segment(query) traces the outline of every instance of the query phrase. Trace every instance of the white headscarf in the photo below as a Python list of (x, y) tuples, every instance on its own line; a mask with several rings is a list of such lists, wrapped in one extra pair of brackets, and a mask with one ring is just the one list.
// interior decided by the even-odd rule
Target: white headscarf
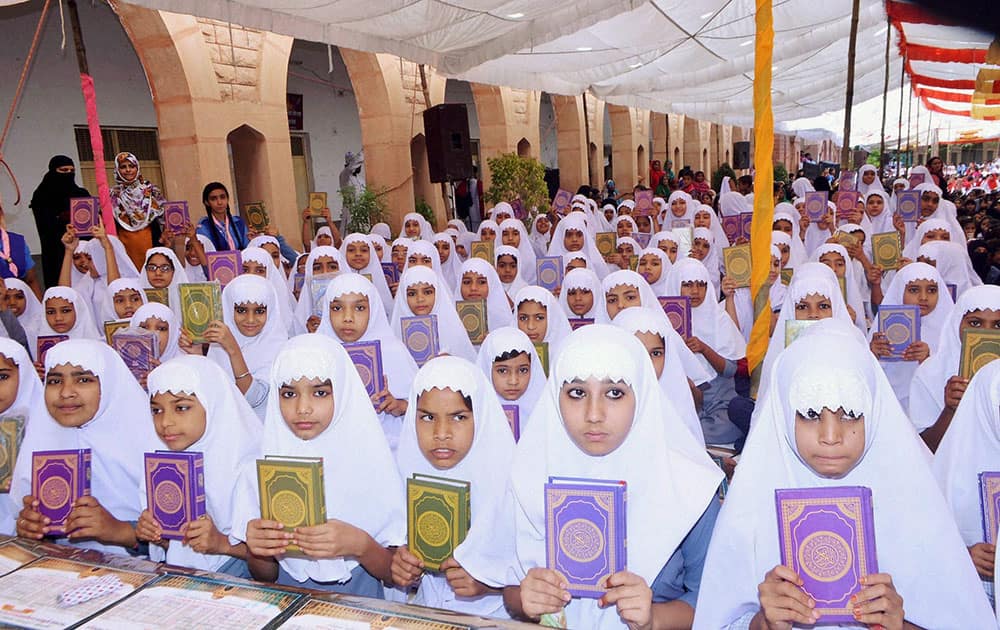
[(863, 300), (859, 290), (857, 281), (855, 277), (855, 269), (846, 248), (836, 243), (825, 243), (817, 248), (812, 255), (812, 262), (819, 262), (821, 257), (828, 253), (837, 253), (845, 260), (845, 284), (847, 291), (847, 303), (855, 312), (855, 324), (863, 331), (867, 331), (867, 325), (865, 321), (865, 310)]
[(519, 233), (520, 239), (517, 248), (520, 254), (518, 258), (519, 264), (519, 271), (528, 284), (534, 284), (536, 281), (536, 256), (527, 231), (522, 221), (516, 218), (512, 218), (503, 221), (499, 226), (497, 241), (502, 242), (502, 232), (509, 229), (514, 229)]
[(489, 229), (493, 230), (495, 234), (494, 243), (498, 244), (501, 239), (501, 236), (498, 223), (492, 219), (485, 219), (478, 226), (476, 233), (477, 240), (483, 241), (483, 229)]
[(497, 392), (497, 399), (501, 405), (517, 405), (520, 411), (519, 417), (522, 431), (528, 420), (530, 413), (542, 392), (546, 381), (546, 377), (534, 346), (526, 334), (515, 327), (504, 327), (489, 333), (480, 347), (476, 362), (480, 369), (492, 383), (493, 364), (501, 354), (512, 352), (524, 352), (529, 356), (531, 373), (528, 387), (516, 401), (504, 400)]
[(281, 270), (275, 267), (273, 259), (267, 251), (259, 247), (251, 246), (242, 251), (242, 262), (253, 262), (265, 266), (265, 277), (274, 290), (276, 299), (276, 316), (281, 327), (287, 331), (291, 330), (294, 317), (295, 299)]
[(455, 229), (460, 233), (467, 232), (469, 231), (465, 223), (461, 219), (452, 219), (447, 222), (447, 225)]
[(737, 192), (723, 190), (719, 198), (719, 208), (722, 216), (737, 216), (743, 213), (752, 212), (752, 208), (745, 197), (741, 194)]
[(437, 250), (437, 242), (446, 242), (450, 249), (449, 257), (447, 261), (440, 261), (440, 250), (438, 253), (438, 259), (440, 263), (444, 280), (447, 285), (450, 286), (457, 282), (458, 274), (458, 270), (461, 264), (460, 257), (456, 250), (456, 242), (448, 232), (440, 232), (435, 234), (432, 243)]
[(514, 315), (515, 319), (514, 326), (517, 326), (518, 315), (517, 310), (519, 305), (526, 301), (533, 301), (542, 305), (546, 309), (547, 329), (542, 341), (548, 343), (549, 349), (550, 363), (558, 354), (565, 339), (572, 331), (567, 316), (559, 302), (551, 292), (538, 286), (527, 286), (518, 291), (514, 299)]
[[(178, 343), (181, 330), (180, 322), (171, 309), (161, 303), (146, 303), (136, 311), (130, 321), (130, 326), (138, 328), (149, 318), (156, 318), (168, 324), (168, 340), (166, 346), (159, 354), (159, 359), (161, 363), (177, 357), (181, 354)], [(151, 329), (151, 332), (156, 332), (158, 341), (158, 332)]]
[[(100, 387), (100, 403), (94, 417), (79, 428), (67, 428), (59, 425), (42, 404), (28, 427), (16, 463), (10, 495), (17, 498), (18, 506), (22, 497), (31, 495), (32, 453), (36, 451), (92, 449), (91, 493), (114, 518), (123, 521), (136, 521), (141, 511), (139, 491), (144, 474), (142, 453), (153, 451), (163, 446), (154, 430), (149, 410), (148, 397), (116, 352), (104, 342), (91, 339), (71, 339), (53, 347), (45, 354), (45, 372), (56, 366), (67, 364), (91, 371), (98, 378)], [(89, 541), (74, 544), (78, 546), (116, 553), (125, 551), (120, 547)]]
[[(867, 198), (868, 195), (877, 191), (884, 192), (884, 188), (878, 174), (878, 169), (873, 165), (869, 164), (865, 164), (858, 169), (856, 177), (856, 188), (863, 198)], [(875, 180), (870, 184), (863, 183), (863, 175), (867, 172), (871, 172), (875, 173)]]
[[(790, 255), (787, 267), (794, 268), (808, 260), (808, 255), (804, 244), (799, 234), (798, 212), (792, 208), (788, 211), (780, 210), (776, 206), (773, 223), (781, 220), (788, 221), (792, 224), (792, 235), (782, 232), (789, 238)], [(780, 232), (774, 228), (773, 232)]]
[[(32, 423), (39, 421), (40, 417), (45, 415), (45, 405), (43, 388), (30, 356), (20, 344), (8, 338), (0, 338), (0, 357), (8, 359), (14, 362), (18, 377), (18, 386), (16, 395), (10, 406), (0, 412), (5, 416), (22, 416), (24, 420), (23, 429), (26, 433), (31, 430)], [(10, 494), (0, 494), (0, 532), (15, 532), (15, 519), (22, 508), (22, 496)]]
[(391, 229), (388, 224), (383, 222), (379, 222), (372, 226), (369, 233), (371, 235), (378, 235), (387, 241), (391, 239)]
[(461, 264), (459, 278), (454, 290), (456, 301), (464, 299), (461, 295), (461, 289), (462, 279), (465, 274), (470, 272), (485, 277), (488, 282), (488, 294), (486, 300), (488, 330), (494, 330), (500, 327), (512, 325), (514, 320), (509, 301), (495, 269), (487, 262), (479, 258), (470, 258)]
[[(207, 281), (206, 268), (199, 264), (189, 264), (186, 255), (183, 261), (184, 267), (188, 282), (203, 282)], [(206, 236), (202, 234), (196, 234), (195, 239), (200, 242), (205, 252), (208, 253), (217, 251), (211, 240)], [(185, 246), (191, 242), (190, 238), (185, 240)]]
[[(924, 628), (988, 628), (997, 624), (930, 468), (930, 455), (903, 412), (873, 356), (850, 328), (832, 323), (803, 333), (808, 342), (791, 345), (772, 367), (771, 388), (763, 393), (756, 425), (752, 429), (716, 525), (702, 579), (694, 626), (701, 628), (722, 628), (759, 610), (758, 586), (766, 573), (781, 562), (774, 504), (774, 489), (834, 486), (863, 486), (871, 488), (879, 572), (890, 574), (896, 590), (903, 598), (907, 620)], [(803, 460), (796, 446), (795, 430), (796, 413), (804, 404), (815, 408), (850, 404), (864, 411), (865, 450), (856, 466), (840, 480), (820, 477)], [(850, 624), (824, 627), (857, 627)]]
[(559, 298), (559, 302), (568, 317), (581, 318), (572, 312), (568, 303), (568, 292), (573, 289), (581, 289), (591, 291), (593, 295), (593, 307), (581, 317), (597, 320), (606, 317), (605, 293), (602, 287), (602, 283), (595, 272), (588, 268), (576, 268), (566, 273), (563, 279)]
[[(495, 266), (501, 256), (507, 255), (513, 257), (517, 263), (517, 273), (513, 281), (508, 283), (501, 280), (501, 283), (508, 297), (513, 299), (519, 290), (529, 285), (522, 275), (522, 259), (519, 250), (511, 246), (502, 245), (495, 248), (494, 257)], [(461, 280), (456, 280), (457, 285)]]
[(98, 332), (91, 310), (90, 304), (76, 290), (69, 287), (55, 286), (46, 290), (41, 301), (44, 309), (47, 301), (53, 298), (62, 298), (73, 304), (77, 318), (72, 328), (64, 333), (59, 333), (52, 329), (43, 315), (38, 331), (39, 336), (64, 334), (73, 339), (100, 339), (104, 336)]
[[(716, 244), (715, 236), (712, 231), (706, 228), (695, 228), (693, 232), (692, 241), (699, 239), (706, 241), (709, 247), (709, 250), (704, 260), (698, 260), (707, 270), (714, 286), (717, 290), (721, 285), (721, 281), (722, 257), (720, 248)], [(678, 264), (682, 261), (678, 259)], [(717, 293), (711, 297), (716, 297)], [(689, 252), (688, 257), (692, 256)]]
[[(258, 453), (265, 456), (322, 457), (326, 518), (344, 521), (368, 533), (381, 546), (395, 546), (405, 543), (405, 498), (392, 455), (376, 416), (370, 399), (352, 361), (340, 344), (322, 335), (308, 334), (291, 338), (275, 359), (270, 380), (274, 385), (269, 392), (267, 410)], [(281, 385), (305, 378), (332, 382), (334, 405), (333, 419), (322, 433), (310, 440), (302, 440), (292, 432), (281, 413), (279, 395)], [(291, 578), (299, 582), (309, 579), (319, 582), (345, 582), (351, 578), (351, 571), (359, 565), (355, 558), (315, 559), (284, 557), (278, 561)], [(244, 464), (235, 489), (231, 537), (245, 541), (247, 523), (261, 515), (255, 461), (249, 460)]]
[(921, 184), (915, 187), (915, 190), (922, 192), (928, 191), (936, 193), (940, 199), (936, 210), (930, 215), (923, 218), (923, 221), (934, 219), (941, 219), (947, 222), (950, 226), (953, 239), (961, 243), (964, 239), (964, 231), (958, 222), (957, 217), (957, 208), (952, 202), (944, 198), (942, 190), (932, 182), (928, 174), (928, 180)]
[(548, 232), (544, 233), (539, 232), (537, 226), (538, 219), (544, 218), (548, 220), (548, 215), (541, 213), (532, 219), (532, 226), (530, 238), (531, 243), (536, 256), (543, 256), (547, 255), (551, 238), (554, 231), (550, 221), (550, 228)]
[(666, 253), (656, 247), (650, 246), (638, 252), (639, 259), (645, 256), (650, 255), (656, 256), (661, 261), (661, 275), (657, 281), (649, 283), (655, 295), (660, 296), (667, 295), (667, 278), (670, 270), (673, 266)]
[(942, 230), (949, 234), (948, 241), (955, 243), (963, 243), (959, 239), (961, 235), (954, 232), (952, 226), (945, 220), (932, 218), (921, 222), (917, 227), (914, 238), (907, 242), (903, 255), (911, 260), (915, 260), (918, 254), (919, 248), (924, 244), (923, 240), (926, 236), (928, 232)]
[[(632, 334), (613, 326), (596, 324), (573, 331), (552, 370), (552, 376), (516, 449), (504, 502), (497, 511), (496, 526), (488, 533), (471, 532), (463, 548), (463, 566), (477, 579), (491, 585), (518, 584), (530, 568), (546, 565), (546, 540), (544, 486), (550, 476), (619, 480), (627, 484), (628, 499), (626, 503), (629, 547), (643, 551), (629, 554), (628, 569), (650, 584), (713, 499), (722, 474), (681, 424), (674, 406), (663, 397), (645, 348)], [(636, 404), (634, 418), (622, 445), (601, 458), (586, 454), (572, 441), (564, 423), (559, 402), (563, 384), (574, 379), (606, 379), (627, 384), (634, 393)], [(568, 627), (611, 627), (621, 623), (614, 607), (601, 610), (594, 599), (573, 599), (565, 609)], [(673, 419), (677, 428), (668, 434), (665, 424)]]
[(993, 310), (1000, 311), (1000, 286), (986, 285), (972, 288), (959, 296), (957, 301), (949, 312), (940, 332), (940, 337), (937, 344), (937, 350), (917, 368), (910, 386), (909, 405), (909, 416), (918, 431), (922, 431), (934, 425), (944, 408), (944, 388), (949, 378), (958, 374), (962, 347), (960, 328), (962, 319), (967, 313), (979, 310)]
[[(382, 270), (381, 263), (372, 244), (370, 236), (353, 233), (343, 239), (340, 251), (345, 265), (344, 270), (360, 274), (369, 274), (371, 282), (378, 292), (383, 305), (386, 309), (391, 308), (393, 298)], [(357, 270), (353, 269), (347, 261), (347, 247), (353, 243), (362, 243), (369, 248), (369, 262), (363, 269)], [(384, 311), (387, 316), (388, 311)]]
[(147, 250), (142, 268), (140, 272), (139, 279), (143, 288), (152, 288), (145, 268), (152, 256), (156, 254), (162, 255), (168, 258), (172, 264), (174, 270), (171, 282), (168, 287), (168, 295), (169, 307), (178, 315), (182, 312), (178, 288), (180, 284), (190, 282), (184, 266), (173, 251), (174, 250), (164, 247), (154, 247)]
[[(381, 234), (374, 233), (369, 235), (369, 242), (372, 246), (372, 258), (378, 259), (378, 262), (391, 262), (391, 247), (388, 242)], [(376, 247), (380, 248), (382, 252), (381, 256), (379, 256)]]
[(304, 280), (298, 302), (295, 309), (293, 327), (296, 331), (305, 332), (308, 319), (313, 315), (314, 309), (311, 286), (313, 275), (313, 265), (320, 257), (329, 257), (338, 263), (338, 269), (342, 273), (346, 265), (338, 249), (332, 246), (318, 246), (311, 250), (306, 261), (304, 272)]
[(960, 296), (971, 287), (982, 285), (982, 281), (972, 266), (966, 246), (962, 244), (945, 241), (932, 241), (920, 246), (916, 258), (923, 257), (933, 260), (938, 271), (948, 284), (956, 284), (956, 296)]
[[(101, 317), (101, 322), (112, 321), (122, 319), (118, 315), (114, 305), (114, 299), (117, 294), (123, 291), (131, 290), (136, 292), (139, 296), (143, 305), (149, 303), (140, 281), (136, 278), (131, 279), (119, 278), (109, 284), (100, 313)], [(6, 282), (10, 287), (10, 280)]]
[[(514, 450), (514, 440), (505, 415), (493, 392), (490, 380), (471, 363), (459, 357), (441, 356), (433, 359), (420, 368), (413, 382), (397, 455), (399, 473), (404, 480), (416, 473), (470, 482), (471, 521), (469, 530), (482, 529), (491, 531), (495, 520), (494, 511), (500, 508), (506, 488), (506, 476), (501, 473), (509, 470)], [(471, 399), (474, 431), (471, 447), (464, 457), (450, 469), (440, 471), (427, 461), (418, 442), (416, 429), (419, 396), (430, 389), (448, 389)], [(501, 594), (488, 594), (473, 599), (456, 597), (444, 575), (424, 574), (414, 603), (470, 614), (506, 617)], [(455, 549), (454, 556), (461, 564), (464, 550), (462, 544)]]
[[(873, 190), (864, 196), (866, 209), (865, 214), (871, 223), (872, 233), (876, 234), (895, 231), (893, 220), (894, 207), (890, 202), (890, 198), (888, 194), (882, 190)], [(884, 203), (884, 207), (881, 213), (873, 217), (869, 213), (867, 209), (867, 201), (873, 196), (878, 196), (882, 198)]]
[(25, 332), (29, 348), (34, 349), (39, 331), (45, 319), (44, 307), (34, 292), (34, 290), (21, 280), (16, 278), (8, 278), (3, 280), (7, 291), (14, 290), (21, 291), (25, 297), (25, 308), (22, 314), (18, 316), (18, 320)]
[[(694, 218), (698, 208), (701, 204), (693, 199), (691, 195), (682, 191), (678, 190), (671, 193), (669, 197), (665, 208), (660, 217), (660, 225), (671, 230), (673, 221), (678, 220), (685, 220), (689, 221), (690, 226), (694, 227)], [(686, 209), (683, 215), (679, 216), (675, 214), (672, 208), (673, 204), (677, 200), (683, 200), (686, 204)]]
[[(942, 329), (954, 304), (942, 278), (935, 268), (924, 263), (914, 262), (901, 268), (885, 290), (881, 305), (903, 305), (907, 284), (919, 280), (927, 280), (935, 283), (938, 288), (938, 301), (933, 311), (927, 315), (920, 316), (920, 340), (928, 345), (931, 355), (937, 353)], [(897, 397), (904, 409), (908, 408), (910, 386), (919, 363), (915, 361), (879, 361)], [(879, 317), (877, 314), (869, 334), (869, 341), (880, 328)]]
[(315, 248), (319, 246), (317, 243), (319, 237), (325, 235), (331, 239), (331, 244), (326, 247), (333, 247), (333, 236), (331, 228), (325, 225), (316, 230), (314, 237), (310, 243), (310, 251)]
[(562, 256), (568, 252), (564, 245), (564, 236), (566, 231), (571, 229), (582, 232), (584, 240), (582, 251), (586, 256), (591, 267), (598, 276), (602, 278), (608, 274), (607, 265), (596, 246), (593, 233), (588, 228), (585, 213), (571, 213), (560, 221), (556, 227), (549, 246), (548, 256)]
[[(227, 536), (232, 532), (233, 498), (233, 475), (246, 461), (255, 459), (258, 453), (261, 431), (261, 423), (227, 372), (206, 357), (191, 355), (182, 355), (162, 364), (149, 373), (147, 382), (151, 397), (157, 394), (193, 395), (205, 409), (205, 430), (201, 437), (185, 450), (189, 452), (201, 452), (203, 456), (206, 512), (219, 532)], [(177, 540), (171, 540), (166, 551), (157, 545), (150, 545), (150, 559), (157, 562), (164, 561), (174, 565), (215, 572), (231, 559), (229, 555), (199, 554)], [(140, 491), (143, 507), (147, 507), (145, 476), (143, 476)]]
[[(407, 242), (407, 250), (406, 261), (401, 273), (405, 273), (411, 266), (409, 262), (410, 257), (416, 255), (424, 256), (430, 259), (433, 271), (441, 280), (447, 286), (454, 286), (454, 283), (449, 284), (442, 265), (439, 252), (432, 242), (428, 241), (417, 240)], [(461, 276), (460, 269), (455, 269), (455, 281), (460, 280)]]
[(707, 214), (710, 218), (710, 229), (714, 237), (714, 242), (720, 250), (731, 245), (730, 241), (723, 228), (718, 216), (710, 205), (701, 204), (696, 212), (696, 216), (700, 214)]
[(792, 187), (795, 197), (804, 198), (806, 192), (815, 191), (815, 189), (812, 183), (808, 178), (802, 177), (793, 180)]
[(435, 302), (431, 313), (437, 317), (440, 352), (462, 357), (474, 361), (476, 352), (457, 313), (449, 292), (437, 274), (430, 268), (419, 266), (407, 270), (401, 277), (398, 286), (391, 318), (390, 326), (394, 335), (401, 337), (401, 318), (415, 315), (407, 303), (406, 292), (409, 287), (419, 283), (423, 283), (433, 286), (435, 290)]

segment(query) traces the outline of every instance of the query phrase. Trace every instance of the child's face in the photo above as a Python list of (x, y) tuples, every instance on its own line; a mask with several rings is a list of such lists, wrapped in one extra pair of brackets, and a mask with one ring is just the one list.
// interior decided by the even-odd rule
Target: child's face
[(690, 251), (690, 257), (699, 260), (705, 260), (710, 250), (710, 246), (707, 240), (700, 238), (694, 238)]
[(649, 233), (651, 232), (651, 218), (648, 216), (637, 216), (639, 215), (633, 217), (638, 229), (640, 232)]
[(242, 264), (242, 273), (246, 274), (255, 275), (262, 277), (266, 277), (267, 269), (265, 265), (252, 260), (245, 260)]
[(694, 222), (694, 227), (710, 228), (711, 224), (711, 219), (709, 213), (700, 211), (695, 215)]
[(637, 287), (630, 285), (617, 285), (609, 290), (606, 294), (606, 305), (609, 317), (612, 321), (616, 315), (621, 311), (627, 308), (641, 306), (641, 295)]
[(551, 223), (548, 218), (544, 217), (539, 217), (536, 221), (535, 225), (536, 229), (539, 233), (547, 233), (551, 227)]
[(793, 224), (789, 221), (780, 219), (774, 222), (773, 227), (774, 231), (779, 231), (784, 233), (790, 235), (792, 234)]
[(439, 257), (442, 263), (446, 263), (450, 257), (452, 244), (451, 244), (450, 240), (437, 240), (434, 244), (438, 252)]
[(280, 251), (279, 247), (272, 243), (266, 243), (261, 246), (264, 250), (268, 252), (271, 257), (274, 264), (275, 268), (280, 270), (282, 267)]
[(544, 305), (532, 300), (527, 300), (520, 303), (517, 308), (517, 325), (520, 330), (526, 334), (533, 343), (539, 343), (543, 342), (547, 331), (547, 307)]
[(513, 282), (516, 278), (518, 270), (518, 264), (516, 259), (510, 255), (502, 255), (497, 258), (496, 265), (497, 272), (501, 282), (506, 283)]
[(461, 462), (471, 449), (475, 432), (475, 422), (473, 413), (465, 398), (460, 393), (447, 389), (432, 388), (421, 393), (417, 400), (416, 429), (418, 444), (424, 456), (433, 467), (439, 470), (448, 470)]
[(842, 278), (845, 277), (846, 271), (846, 262), (841, 254), (834, 252), (828, 252), (819, 257), (819, 262), (823, 263), (833, 270), (838, 278)]
[(869, 196), (866, 202), (866, 210), (869, 217), (875, 217), (880, 215), (884, 209), (885, 205), (884, 199), (879, 195), (873, 195)]
[(361, 270), (366, 268), (370, 261), (370, 249), (366, 242), (354, 241), (347, 245), (345, 250), (347, 262), (352, 269), (357, 270)]
[(72, 257), (74, 266), (78, 272), (85, 274), (89, 273), (92, 264), (92, 260), (90, 255), (83, 252), (75, 252)]
[(634, 248), (631, 244), (627, 243), (620, 243), (616, 248), (617, 253), (627, 257), (631, 257), (634, 253)]
[(836, 413), (824, 407), (820, 413), (811, 409), (804, 415), (796, 412), (795, 431), (796, 448), (800, 456), (812, 470), (822, 477), (833, 479), (843, 478), (856, 466), (864, 452), (865, 442), (865, 427), (864, 416), (853, 417), (848, 415), (840, 408)]
[(185, 258), (188, 265), (193, 266), (200, 265), (200, 262), (197, 256), (194, 246), (193, 241), (195, 239), (189, 239), (185, 246)]
[(653, 332), (640, 331), (635, 333), (635, 336), (642, 342), (648, 353), (652, 362), (657, 378), (661, 378), (665, 365), (665, 341), (661, 336)]
[(818, 320), (833, 317), (833, 307), (830, 299), (825, 296), (817, 294), (810, 294), (795, 304), (795, 320)]
[(771, 259), (771, 266), (769, 271), (768, 282), (772, 284), (777, 281), (781, 268), (780, 263), (780, 259), (772, 256)]
[(407, 257), (407, 248), (400, 245), (392, 247), (392, 262), (394, 263), (398, 270), (402, 271), (406, 263)]
[(531, 363), (529, 354), (523, 352), (512, 358), (502, 361), (497, 360), (493, 362), (491, 374), (492, 383), (495, 390), (504, 400), (515, 401), (521, 397), (527, 389), (530, 383), (531, 373)]
[(586, 268), (587, 266), (586, 260), (579, 258), (574, 258), (566, 265), (565, 270), (566, 273), (574, 269), (581, 268)]
[(279, 405), (282, 416), (290, 430), (301, 440), (310, 440), (321, 434), (329, 425), (333, 418), (335, 407), (332, 383), (328, 380), (302, 378), (291, 382), (282, 384), (279, 390)]
[(867, 170), (862, 174), (862, 180), (864, 184), (869, 185), (873, 183), (875, 179), (875, 172)]
[(57, 333), (62, 334), (66, 333), (74, 327), (76, 322), (76, 311), (73, 303), (63, 298), (55, 297), (46, 300), (45, 305), (45, 314), (48, 325)]
[(99, 378), (91, 371), (69, 364), (54, 365), (46, 374), (44, 395), (47, 409), (54, 420), (61, 426), (68, 428), (80, 427), (93, 419), (99, 409), (101, 397), (101, 388)]
[(117, 315), (120, 319), (130, 318), (143, 304), (143, 300), (139, 292), (133, 289), (124, 289), (114, 294), (113, 301), (114, 308)]
[(782, 244), (783, 245), (778, 245), (779, 250), (781, 253), (781, 260), (780, 258), (781, 269), (787, 266), (790, 256), (790, 246)]
[(573, 229), (568, 229), (564, 232), (563, 243), (564, 247), (567, 252), (574, 252), (582, 250), (584, 246), (584, 236), (582, 231)]
[(661, 240), (658, 245), (658, 248), (665, 253), (666, 253), (671, 263), (675, 263), (677, 258), (678, 248), (677, 244), (669, 240)]
[(377, 256), (380, 261), (382, 260), (384, 249), (379, 241), (374, 241), (373, 246), (375, 250)]
[(150, 317), (139, 324), (139, 327), (156, 333), (158, 337), (159, 351), (161, 356), (165, 353), (170, 334), (169, 327), (169, 323), (158, 318), (154, 317)]
[(408, 255), (408, 265), (411, 267), (421, 266), (433, 269), (433, 262), (430, 257), (420, 253), (413, 253)]
[(305, 271), (305, 265), (307, 261), (307, 256), (300, 256), (296, 262), (296, 272), (302, 275)]
[(145, 268), (148, 280), (150, 284), (153, 288), (165, 288), (169, 286), (172, 281), (175, 272), (173, 263), (170, 258), (162, 254), (157, 253), (148, 258)]
[(329, 246), (333, 244), (333, 240), (331, 236), (325, 233), (323, 233), (316, 236), (316, 246)]
[(519, 247), (521, 238), (518, 230), (514, 228), (507, 228), (502, 231), (502, 244), (511, 246), (516, 248)]
[(907, 185), (906, 183), (897, 183), (893, 185), (893, 191), (898, 193), (899, 192), (906, 189)]
[(578, 317), (582, 317), (592, 309), (594, 304), (594, 296), (591, 290), (580, 288), (568, 289), (567, 296), (567, 303), (572, 313)]
[(489, 286), (486, 276), (470, 271), (463, 274), (461, 284), (461, 295), (464, 300), (478, 300), (488, 298)]
[(490, 242), (495, 241), (496, 231), (490, 227), (486, 227), (481, 230), (480, 235), (480, 240), (486, 242)]
[(334, 273), (339, 271), (339, 263), (331, 256), (320, 256), (315, 259), (312, 265), (312, 273), (315, 275), (329, 273)]
[(960, 327), (960, 331), (966, 329), (985, 329), (996, 330), (1000, 329), (1000, 310), (988, 309), (978, 310), (965, 313), (961, 321)]
[(680, 295), (690, 297), (692, 309), (699, 306), (705, 301), (707, 290), (707, 282), (687, 280), (681, 282), (680, 289)]
[(411, 311), (415, 315), (426, 315), (431, 313), (434, 307), (436, 296), (436, 290), (434, 286), (430, 284), (421, 282), (410, 285), (406, 289), (406, 296), (407, 304)]
[(950, 241), (950, 234), (948, 230), (942, 229), (935, 229), (933, 230), (928, 230), (924, 235), (921, 241), (921, 244), (934, 241)]
[(234, 305), (234, 322), (239, 332), (246, 337), (255, 337), (262, 331), (266, 324), (267, 320), (267, 306), (265, 305), (248, 302)]
[(412, 238), (419, 237), (421, 233), (419, 221), (412, 219), (405, 222), (404, 227), (404, 232), (407, 237)]
[(937, 210), (940, 200), (940, 196), (936, 193), (932, 191), (923, 191), (921, 198), (921, 217), (927, 217), (931, 215)]
[(348, 343), (357, 341), (367, 330), (370, 316), (369, 301), (367, 295), (356, 293), (346, 293), (331, 300), (329, 306), (330, 323), (334, 331), (341, 340)]
[[(687, 208), (686, 200), (682, 198), (678, 198), (670, 203), (670, 207), (672, 214), (676, 217), (682, 217), (686, 214)], [(685, 176), (685, 181), (689, 181), (688, 180)]]
[(7, 289), (5, 295), (7, 302), (7, 307), (18, 317), (24, 313), (26, 308), (26, 297), (24, 292), (19, 289)]
[(619, 221), (616, 227), (616, 233), (619, 238), (622, 238), (630, 236), (632, 232), (632, 226), (627, 220)]
[(196, 396), (180, 393), (164, 392), (152, 396), (150, 400), (150, 408), (155, 429), (162, 442), (172, 451), (182, 451), (194, 444), (203, 436), (206, 429), (206, 411)]
[(0, 354), (0, 413), (5, 413), (16, 400), (19, 386), (19, 373), (17, 365), (14, 360)]
[(903, 303), (906, 305), (918, 305), (920, 308), (921, 316), (925, 317), (935, 310), (939, 297), (939, 288), (936, 282), (930, 280), (918, 279), (909, 282), (906, 284), (903, 295)]
[(638, 273), (644, 277), (648, 283), (652, 284), (656, 282), (661, 278), (662, 272), (662, 262), (659, 257), (653, 254), (645, 254), (640, 259), (637, 268)]
[(222, 216), (225, 214), (228, 207), (228, 193), (222, 189), (215, 189), (210, 192), (207, 200), (207, 204), (211, 212), (218, 216)]
[(633, 423), (636, 406), (635, 394), (629, 384), (603, 379), (589, 378), (585, 380), (575, 380), (562, 384), (559, 396), (559, 405), (564, 425), (572, 440), (584, 453), (594, 456), (604, 456), (614, 451), (624, 442)]

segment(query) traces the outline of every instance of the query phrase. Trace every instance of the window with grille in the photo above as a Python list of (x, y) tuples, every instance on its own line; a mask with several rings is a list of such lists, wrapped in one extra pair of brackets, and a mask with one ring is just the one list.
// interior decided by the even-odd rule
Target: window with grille
[[(156, 128), (130, 127), (102, 127), (101, 131), (104, 147), (105, 164), (109, 185), (113, 186), (115, 169), (114, 158), (119, 152), (131, 152), (138, 158), (142, 176), (159, 187), (165, 197), (169, 199), (168, 193), (164, 188)], [(97, 190), (93, 152), (89, 127), (82, 125), (78, 125), (73, 128), (80, 162), (79, 169), (82, 185), (96, 195)]]

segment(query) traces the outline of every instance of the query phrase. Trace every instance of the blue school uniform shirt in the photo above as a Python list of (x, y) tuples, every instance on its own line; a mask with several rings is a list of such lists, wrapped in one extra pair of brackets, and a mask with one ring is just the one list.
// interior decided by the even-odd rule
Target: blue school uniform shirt
[(703, 514), (672, 555), (652, 583), (653, 602), (660, 603), (680, 600), (690, 605), (694, 610), (697, 599), (703, 570), (711, 537), (720, 508), (719, 501), (713, 497)]
[[(229, 231), (235, 245), (235, 249), (240, 250), (245, 249), (249, 242), (246, 224), (244, 222), (241, 217), (232, 214), (229, 219)], [(212, 218), (209, 216), (205, 216), (199, 222), (197, 229), (197, 233), (205, 236), (211, 240), (215, 246), (217, 251), (225, 251), (229, 249), (228, 243), (224, 241), (220, 243), (216, 241), (212, 227)]]

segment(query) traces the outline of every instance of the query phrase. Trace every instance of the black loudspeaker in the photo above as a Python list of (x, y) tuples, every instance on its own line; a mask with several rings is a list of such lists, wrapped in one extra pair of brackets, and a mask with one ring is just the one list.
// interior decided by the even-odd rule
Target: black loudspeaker
[(473, 172), (467, 108), (465, 104), (441, 104), (425, 110), (423, 115), (430, 182), (439, 183), (467, 179), (473, 177)]
[(733, 143), (733, 162), (732, 167), (735, 169), (750, 169), (750, 141), (742, 141)]

